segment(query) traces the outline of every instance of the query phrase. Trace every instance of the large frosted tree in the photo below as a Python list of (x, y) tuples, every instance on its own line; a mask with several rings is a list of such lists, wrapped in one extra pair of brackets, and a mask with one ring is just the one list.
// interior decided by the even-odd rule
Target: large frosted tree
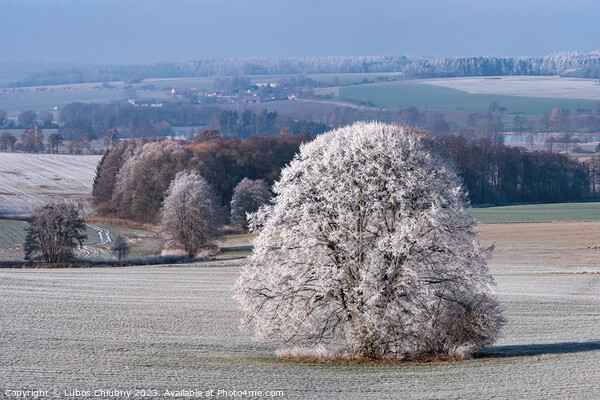
[(219, 227), (222, 223), (222, 210), (217, 201), (213, 190), (206, 180), (202, 177), (198, 171), (184, 171), (177, 174), (168, 189), (160, 212), (161, 220), (159, 231), (161, 237), (164, 241), (167, 248), (183, 248), (191, 258), (199, 249), (212, 243), (213, 239), (217, 236)]
[(261, 208), (252, 218), (252, 226), (260, 232), (254, 243), (254, 250), (236, 285), (235, 297), (241, 304), (246, 323), (255, 325), (257, 338), (304, 346), (322, 345), (351, 357), (385, 358), (464, 357), (475, 347), (487, 345), (496, 340), (502, 321), (500, 308), (492, 293), (493, 280), (485, 265), (491, 251), (477, 241), (476, 222), (468, 215), (468, 203), (453, 162), (442, 146), (425, 133), (413, 128), (374, 123), (357, 123), (322, 135), (304, 146), (274, 185), (273, 205)]

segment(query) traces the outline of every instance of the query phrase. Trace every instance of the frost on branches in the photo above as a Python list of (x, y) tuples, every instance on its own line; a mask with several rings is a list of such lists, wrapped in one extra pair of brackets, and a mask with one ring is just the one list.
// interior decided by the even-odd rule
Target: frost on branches
[(161, 217), (161, 223), (159, 227), (160, 236), (164, 240), (166, 248), (183, 248), (188, 254), (192, 258), (200, 248), (210, 245), (217, 234), (222, 222), (222, 211), (218, 204), (214, 193), (208, 182), (202, 177), (198, 171), (185, 171), (177, 174), (167, 190), (165, 199), (160, 213)]
[(271, 194), (267, 183), (263, 180), (252, 180), (245, 178), (238, 183), (234, 189), (234, 193), (230, 205), (230, 222), (233, 227), (244, 229), (248, 228), (247, 214), (255, 212), (269, 201)]
[(427, 134), (413, 128), (374, 123), (358, 123), (322, 135), (312, 142), (302, 146), (299, 154), (283, 171), (274, 188), (273, 206), (264, 207), (251, 218), (252, 226), (261, 230), (254, 242), (254, 250), (236, 285), (235, 294), (245, 314), (245, 323), (254, 324), (258, 339), (279, 341), (289, 345), (314, 347), (325, 346), (336, 353), (351, 357), (409, 359), (467, 357), (473, 348), (488, 345), (495, 341), (503, 321), (499, 305), (492, 293), (493, 280), (485, 264), (492, 251), (477, 242), (476, 223), (469, 215), (464, 191), (450, 156)]

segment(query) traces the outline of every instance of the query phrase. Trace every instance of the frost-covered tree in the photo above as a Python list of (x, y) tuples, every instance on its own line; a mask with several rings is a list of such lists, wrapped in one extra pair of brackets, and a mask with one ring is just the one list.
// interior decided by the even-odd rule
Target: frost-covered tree
[(64, 262), (69, 261), (74, 258), (74, 250), (78, 245), (81, 246), (87, 237), (85, 233), (85, 224), (76, 206), (70, 203), (50, 203), (36, 209), (32, 217), (26, 236), (24, 245), (25, 255), (25, 259), (29, 261), (35, 261), (42, 260), (49, 263)]
[(247, 213), (255, 212), (269, 201), (271, 194), (268, 184), (263, 180), (252, 180), (245, 178), (238, 183), (234, 189), (234, 193), (230, 205), (230, 222), (232, 226), (244, 229), (248, 228)]
[(235, 297), (241, 304), (246, 323), (254, 324), (258, 338), (303, 346), (323, 345), (352, 357), (387, 358), (458, 357), (467, 355), (475, 347), (487, 345), (496, 340), (502, 321), (499, 305), (492, 293), (493, 280), (485, 264), (492, 250), (477, 242), (476, 222), (468, 215), (468, 204), (453, 162), (444, 149), (427, 134), (412, 128), (373, 123), (357, 123), (322, 135), (305, 145), (275, 183), (273, 205), (261, 208), (251, 219), (251, 227), (260, 229), (253, 251), (235, 287)]
[(126, 159), (120, 167), (115, 182), (111, 202), (111, 207), (116, 210), (119, 217), (145, 222), (155, 222), (158, 218), (158, 214), (167, 189), (178, 171), (184, 170), (192, 156), (192, 152), (181, 144), (167, 140), (159, 142), (150, 142), (133, 148), (133, 154), (129, 156), (126, 151)]
[(206, 180), (196, 171), (184, 171), (177, 174), (175, 178), (171, 183), (166, 193), (166, 197), (160, 212), (161, 222), (159, 229), (160, 235), (164, 241), (166, 248), (183, 248), (191, 258), (199, 249), (210, 244), (217, 235), (222, 222), (222, 211), (219, 206), (213, 190)]

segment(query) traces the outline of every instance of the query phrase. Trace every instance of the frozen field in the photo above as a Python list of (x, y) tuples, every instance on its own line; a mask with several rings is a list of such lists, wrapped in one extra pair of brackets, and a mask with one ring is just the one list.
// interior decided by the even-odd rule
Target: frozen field
[(487, 225), (483, 227), (485, 241), (497, 243), (496, 256), (491, 265), (508, 322), (498, 343), (486, 350), (491, 356), (461, 362), (428, 364), (338, 363), (318, 364), (279, 360), (274, 355), (275, 346), (254, 342), (250, 333), (238, 331), (239, 312), (230, 292), (239, 272), (239, 266), (234, 264), (66, 270), (0, 270), (0, 398), (8, 390), (22, 389), (63, 390), (136, 389), (157, 389), (164, 399), (164, 390), (198, 389), (251, 390), (283, 390), (286, 398), (485, 399), (489, 398), (554, 399), (558, 398), (597, 399), (600, 395), (600, 270), (597, 262), (600, 250), (587, 248), (588, 243), (599, 243), (600, 223), (580, 223)]
[(5, 213), (18, 214), (29, 213), (38, 206), (50, 201), (67, 199), (78, 202), (87, 201), (91, 196), (92, 183), (96, 172), (96, 167), (102, 156), (97, 155), (81, 156), (79, 155), (6, 153), (0, 153), (0, 214)]
[(600, 100), (600, 86), (597, 79), (589, 79), (569, 78), (550, 76), (502, 76), (500, 77), (475, 77), (434, 79), (422, 80), (421, 82), (450, 88), (467, 92), (471, 94), (492, 94), (512, 96), (519, 96), (553, 98), (566, 98)]

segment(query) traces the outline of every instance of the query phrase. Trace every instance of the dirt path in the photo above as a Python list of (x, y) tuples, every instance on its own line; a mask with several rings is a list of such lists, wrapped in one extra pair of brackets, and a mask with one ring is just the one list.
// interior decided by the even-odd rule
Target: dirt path
[(90, 245), (82, 246), (83, 258), (95, 258), (107, 250), (101, 247), (106, 246), (111, 243), (110, 231), (93, 224), (86, 224), (86, 226), (96, 230), (99, 237), (98, 242)]

